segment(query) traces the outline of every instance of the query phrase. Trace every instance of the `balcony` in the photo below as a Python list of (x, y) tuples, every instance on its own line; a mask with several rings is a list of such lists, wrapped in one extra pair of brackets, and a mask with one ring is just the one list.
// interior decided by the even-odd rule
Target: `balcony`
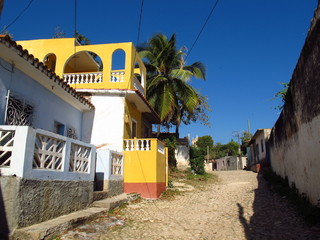
[(25, 179), (58, 180), (71, 181), (75, 180), (79, 181), (94, 181), (95, 163), (95, 146), (47, 131), (26, 126), (0, 126), (0, 172), (2, 176), (15, 175)]
[(124, 139), (124, 154), (125, 158), (124, 169), (124, 192), (129, 193), (136, 192), (140, 193), (143, 198), (149, 198), (154, 199), (160, 197), (161, 193), (166, 189), (168, 172), (167, 155), (167, 150), (165, 147), (164, 143), (156, 139)]
[[(63, 74), (63, 77), (64, 81), (71, 85), (75, 88), (83, 88), (85, 87), (91, 89), (91, 88), (95, 88), (99, 89), (101, 86), (101, 84), (108, 85), (110, 89), (111, 88), (115, 88), (116, 84), (113, 83), (121, 83), (125, 82), (125, 71), (121, 70), (117, 70), (115, 71), (111, 71), (110, 76), (110, 77), (107, 81), (112, 84), (104, 84), (103, 76), (103, 72), (99, 72), (77, 73), (73, 73)], [(142, 95), (143, 96), (145, 96), (145, 92), (144, 88), (138, 78), (134, 76), (133, 80), (134, 82), (133, 87), (134, 85), (134, 89), (138, 90)]]

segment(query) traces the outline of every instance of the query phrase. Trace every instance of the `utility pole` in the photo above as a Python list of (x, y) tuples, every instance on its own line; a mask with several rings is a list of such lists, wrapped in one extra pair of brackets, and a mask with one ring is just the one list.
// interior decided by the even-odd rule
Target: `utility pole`
[[(234, 136), (238, 138), (238, 146), (239, 144), (238, 150), (239, 158), (239, 162), (241, 162), (241, 149), (240, 145), (241, 147), (240, 142), (240, 135), (242, 131), (235, 131), (233, 132), (233, 136)], [(238, 160), (237, 162), (237, 171), (238, 169)]]
[(250, 133), (250, 120), (247, 120), (248, 130), (249, 135)]

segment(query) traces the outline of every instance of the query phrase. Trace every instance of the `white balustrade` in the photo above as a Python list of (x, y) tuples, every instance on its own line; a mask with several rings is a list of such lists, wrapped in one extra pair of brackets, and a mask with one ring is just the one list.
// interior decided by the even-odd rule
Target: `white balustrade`
[(124, 150), (127, 151), (150, 151), (151, 149), (151, 140), (149, 139), (128, 139), (124, 140)]
[(111, 75), (110, 82), (124, 82), (124, 80), (125, 72), (123, 71), (111, 71)]
[(75, 73), (63, 74), (63, 80), (69, 84), (76, 84), (95, 83), (101, 83), (102, 81), (102, 72), (96, 72), (92, 73)]

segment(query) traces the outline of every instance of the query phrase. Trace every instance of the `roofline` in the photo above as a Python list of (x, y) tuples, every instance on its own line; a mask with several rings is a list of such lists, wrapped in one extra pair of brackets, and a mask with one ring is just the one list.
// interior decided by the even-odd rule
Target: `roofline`
[(63, 79), (59, 77), (56, 73), (52, 71), (42, 62), (37, 58), (36, 58), (20, 45), (18, 45), (16, 41), (12, 40), (8, 35), (0, 35), (0, 43), (1, 43), (7, 47), (16, 50), (17, 55), (24, 59), (27, 63), (28, 62), (45, 75), (54, 82), (55, 82), (66, 92), (75, 98), (81, 103), (84, 105), (88, 105), (89, 109), (93, 109), (95, 108), (93, 104), (88, 100), (75, 91), (76, 90), (70, 86), (70, 85), (63, 81)]
[(145, 97), (141, 94), (139, 90), (133, 89), (77, 89), (78, 92), (82, 92), (97, 93), (112, 93), (116, 94), (127, 93), (136, 93), (143, 101), (148, 107), (152, 113), (153, 114), (154, 114), (159, 121), (160, 123), (160, 117), (153, 108)]
[(248, 144), (248, 145), (252, 144), (255, 139), (256, 139), (259, 134), (260, 133), (264, 131), (265, 130), (270, 129), (271, 131), (271, 128), (259, 128), (261, 129), (257, 129), (255, 133), (250, 140)]

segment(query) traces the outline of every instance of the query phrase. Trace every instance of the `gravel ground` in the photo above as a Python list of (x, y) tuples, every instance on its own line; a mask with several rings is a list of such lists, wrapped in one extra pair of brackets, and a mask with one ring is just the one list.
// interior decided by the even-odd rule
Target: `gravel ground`
[(213, 173), (218, 175), (219, 181), (214, 184), (209, 184), (200, 189), (187, 186), (180, 182), (173, 184), (183, 190), (183, 194), (176, 196), (173, 201), (163, 200), (150, 201), (144, 200), (137, 203), (133, 203), (121, 210), (121, 214), (114, 217), (103, 217), (91, 223), (68, 232), (59, 238), (63, 240), (78, 239), (149, 239), (196, 239), (239, 240), (243, 239), (272, 240), (320, 240), (320, 228), (307, 226), (290, 205), (285, 198), (282, 198), (269, 190), (265, 181), (255, 173), (248, 171), (225, 171)]

